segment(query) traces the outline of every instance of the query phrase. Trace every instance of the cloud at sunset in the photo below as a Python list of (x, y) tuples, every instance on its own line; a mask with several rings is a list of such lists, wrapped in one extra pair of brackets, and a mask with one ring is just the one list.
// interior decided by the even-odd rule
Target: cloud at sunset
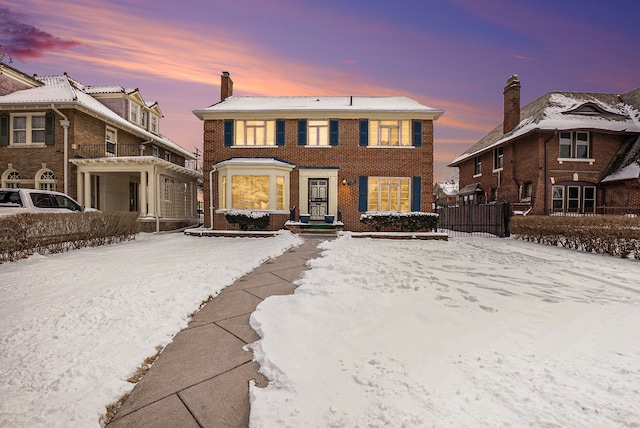
[(0, 27), (2, 30), (0, 33), (0, 45), (2, 45), (4, 52), (14, 59), (22, 59), (37, 58), (43, 56), (49, 51), (58, 50), (70, 49), (79, 45), (78, 42), (71, 40), (64, 40), (25, 22), (24, 23), (25, 16), (15, 12), (7, 7), (0, 4)]
[[(190, 8), (169, 0), (157, 0), (152, 7), (134, 1), (82, 0), (22, 0), (19, 9), (0, 0), (0, 42), (21, 71), (42, 75), (67, 73), (84, 84), (138, 87), (145, 98), (158, 101), (164, 114), (162, 131), (189, 150), (202, 142), (202, 126), (191, 112), (220, 101), (220, 72), (229, 71), (234, 82), (234, 94), (263, 96), (300, 95), (406, 96), (428, 106), (446, 111), (435, 125), (435, 159), (441, 168), (502, 121), (502, 89), (507, 78), (514, 73), (521, 77), (523, 105), (552, 90), (607, 92), (628, 91), (637, 85), (638, 57), (633, 55), (639, 36), (617, 21), (627, 19), (625, 14), (611, 12), (609, 24), (582, 13), (591, 8), (593, 14), (607, 8), (593, 0), (589, 0), (576, 11), (576, 2), (539, 3), (530, 0), (514, 3), (503, 0), (489, 0), (479, 5), (472, 0), (454, 0), (436, 3), (402, 0), (392, 3), (373, 0), (365, 7), (337, 0), (318, 3), (293, 0), (240, 0), (233, 2), (197, 2)], [(25, 53), (8, 52), (8, 28), (18, 28)]]

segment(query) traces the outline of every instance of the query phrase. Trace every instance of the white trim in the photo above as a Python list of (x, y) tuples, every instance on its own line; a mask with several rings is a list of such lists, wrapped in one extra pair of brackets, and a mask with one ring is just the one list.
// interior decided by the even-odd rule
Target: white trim
[(329, 210), (327, 214), (337, 216), (338, 206), (338, 169), (334, 169), (320, 168), (316, 169), (310, 168), (306, 168), (302, 169), (299, 169), (299, 190), (298, 213), (307, 213), (309, 204), (308, 180), (312, 178), (323, 179), (328, 179), (328, 200)]

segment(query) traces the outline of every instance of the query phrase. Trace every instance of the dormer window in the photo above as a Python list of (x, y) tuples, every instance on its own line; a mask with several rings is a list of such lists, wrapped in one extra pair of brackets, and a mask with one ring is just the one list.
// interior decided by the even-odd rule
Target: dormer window
[(156, 134), (158, 134), (158, 117), (154, 115), (151, 115), (151, 118), (150, 131)]
[(131, 122), (138, 124), (139, 122), (139, 107), (137, 104), (131, 103), (130, 108), (130, 118)]
[(148, 112), (144, 109), (142, 109), (141, 114), (141, 119), (140, 126), (145, 129), (148, 129)]

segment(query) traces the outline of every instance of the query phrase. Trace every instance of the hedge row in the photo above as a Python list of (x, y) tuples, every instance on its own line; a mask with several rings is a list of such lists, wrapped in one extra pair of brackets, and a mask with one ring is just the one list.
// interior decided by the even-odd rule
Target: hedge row
[(35, 254), (57, 253), (84, 247), (92, 247), (124, 241), (132, 240), (140, 230), (140, 225), (137, 221), (137, 213), (121, 212), (84, 212), (86, 213), (34, 214), (29, 213), (0, 217), (0, 262), (13, 261)]
[(368, 213), (361, 215), (360, 222), (368, 226), (372, 227), (378, 232), (384, 229), (386, 231), (408, 231), (413, 232), (421, 230), (428, 231), (435, 231), (438, 227), (440, 219), (439, 215), (434, 213), (418, 212), (397, 213), (393, 212), (380, 212), (378, 213)]
[(640, 260), (640, 217), (606, 216), (585, 216), (581, 217), (563, 216), (517, 216), (511, 218), (510, 230), (517, 238), (533, 242), (610, 255), (624, 258), (631, 257)]
[(268, 212), (247, 210), (232, 210), (225, 213), (226, 220), (231, 224), (238, 224), (241, 231), (254, 230), (265, 230), (268, 228), (270, 220), (270, 216)]

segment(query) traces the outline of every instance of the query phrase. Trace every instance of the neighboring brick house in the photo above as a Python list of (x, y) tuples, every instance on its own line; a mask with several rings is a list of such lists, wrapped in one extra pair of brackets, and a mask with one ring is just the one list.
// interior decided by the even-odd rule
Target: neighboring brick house
[(204, 121), (204, 167), (205, 225), (212, 226), (211, 215), (214, 211), (213, 229), (231, 229), (223, 214), (231, 209), (250, 209), (270, 212), (271, 221), (269, 229), (281, 229), (290, 218), (290, 210), (296, 206), (296, 215), (309, 214), (312, 221), (323, 221), (325, 215), (332, 215), (343, 222), (346, 230), (361, 231), (360, 214), (369, 211), (432, 211), (433, 187), (433, 123), (443, 112), (405, 97), (358, 97), (354, 96), (304, 97), (234, 97), (233, 84), (228, 73), (223, 72), (221, 79), (221, 102), (193, 113)]
[(104, 211), (138, 211), (145, 230), (168, 229), (197, 222), (197, 182), (203, 174), (185, 167), (185, 160), (192, 160), (196, 157), (160, 133), (160, 121), (162, 114), (157, 104), (145, 102), (137, 89), (125, 89), (119, 86), (97, 87), (84, 86), (66, 75), (39, 77), (31, 77), (5, 64), (0, 64), (0, 187), (27, 187), (62, 191), (77, 199), (81, 204)]
[[(637, 173), (635, 178), (629, 176), (634, 162), (639, 159), (640, 145), (637, 141), (640, 131), (640, 87), (622, 95), (597, 93), (551, 92), (520, 108), (520, 82), (516, 76), (511, 76), (504, 89), (504, 121), (448, 165), (459, 168), (460, 189), (459, 196), (462, 203), (490, 203), (494, 201), (505, 201), (513, 204), (516, 210), (529, 210), (533, 214), (548, 214), (556, 212), (604, 212), (603, 207), (640, 208)], [(627, 168), (628, 175), (619, 175), (620, 168)], [(626, 198), (619, 197), (622, 191), (629, 192)]]

